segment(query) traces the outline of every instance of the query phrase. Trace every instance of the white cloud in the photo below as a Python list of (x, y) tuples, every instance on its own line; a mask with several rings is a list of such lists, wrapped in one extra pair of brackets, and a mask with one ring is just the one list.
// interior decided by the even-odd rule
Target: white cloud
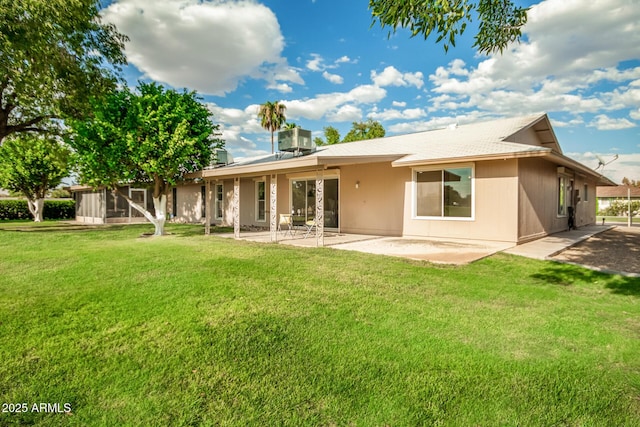
[(312, 59), (307, 61), (306, 66), (309, 70), (316, 71), (323, 71), (325, 68), (324, 63), (323, 65), (324, 60), (321, 55), (313, 53), (312, 54), (311, 53)]
[(406, 107), (407, 103), (403, 101), (393, 101), (392, 104), (392, 106), (396, 107), (400, 107), (401, 108)]
[[(299, 83), (301, 79), (295, 71), (282, 73), (287, 66), (281, 55), (285, 45), (276, 16), (269, 8), (251, 0), (204, 2), (196, 0), (118, 0), (102, 11), (105, 22), (114, 23), (120, 31), (128, 35), (130, 39), (125, 48), (129, 62), (137, 67), (146, 77), (178, 88), (185, 87), (207, 94), (221, 95), (234, 90), (243, 77), (268, 74), (262, 67), (273, 63), (271, 72), (280, 74), (279, 78), (290, 82)], [(273, 76), (268, 81), (277, 79)]]
[(322, 74), (323, 78), (324, 78), (328, 81), (334, 84), (341, 84), (345, 81), (344, 80), (342, 76), (336, 74), (332, 74), (326, 71), (325, 70)]
[(632, 111), (631, 110), (630, 117), (635, 120), (640, 120), (640, 108), (637, 109)]
[(410, 73), (403, 73), (392, 66), (388, 66), (379, 74), (374, 70), (371, 71), (371, 79), (376, 85), (381, 87), (390, 86), (414, 86), (419, 89), (424, 85), (422, 72)]
[(384, 121), (389, 120), (415, 120), (426, 116), (427, 115), (426, 111), (420, 108), (416, 108), (412, 109), (399, 110), (395, 109), (386, 109), (381, 112), (374, 111), (367, 116), (374, 120), (380, 120)]
[[(626, 154), (618, 154), (618, 158), (614, 160), (615, 153), (608, 152), (603, 154), (602, 152), (597, 154), (602, 157), (608, 164), (602, 169), (597, 170), (615, 182), (620, 184), (624, 177), (637, 180), (640, 179), (640, 153)], [(598, 166), (598, 160), (595, 153), (589, 152), (584, 153), (564, 153), (569, 157), (593, 169)]]
[(611, 118), (603, 114), (601, 114), (596, 116), (594, 120), (587, 126), (596, 128), (599, 130), (617, 130), (631, 128), (637, 126), (626, 118)]
[(350, 122), (357, 121), (361, 120), (362, 116), (362, 111), (359, 107), (352, 105), (343, 105), (336, 110), (327, 114), (326, 119), (330, 122)]
[(314, 120), (318, 120), (329, 115), (336, 118), (336, 112), (342, 107), (347, 104), (356, 106), (362, 104), (372, 104), (381, 100), (386, 96), (386, 90), (382, 88), (372, 85), (362, 85), (355, 88), (348, 92), (339, 92), (324, 94), (319, 94), (315, 98), (303, 100), (297, 100), (283, 101), (287, 106), (287, 113), (293, 118), (300, 117)]
[[(619, 69), (620, 62), (639, 59), (638, 50), (640, 43), (640, 9), (630, 0), (601, 0), (593, 3), (576, 0), (547, 0), (531, 7), (528, 23), (524, 26), (525, 40), (501, 54), (493, 55), (479, 62), (478, 66), (469, 66), (459, 59), (452, 60), (446, 67), (440, 67), (428, 77), (434, 86), (431, 111), (471, 109), (502, 115), (527, 114), (540, 111), (566, 112), (578, 116), (585, 113), (596, 114), (608, 111), (612, 115), (629, 115), (629, 109), (635, 110), (640, 102), (639, 68)], [(610, 120), (608, 125), (602, 121), (603, 126), (629, 127), (630, 122), (621, 119), (613, 125)], [(610, 84), (629, 82), (628, 86), (610, 90)]]
[(343, 56), (337, 59), (331, 64), (325, 64), (325, 58), (321, 55), (316, 53), (312, 53), (311, 56), (312, 59), (307, 60), (306, 64), (306, 68), (312, 71), (319, 72), (324, 71), (328, 69), (334, 69), (339, 68), (341, 64), (345, 64), (350, 63), (354, 64), (357, 63), (357, 60), (352, 60), (347, 56)]
[(436, 129), (442, 129), (454, 124), (460, 125), (485, 120), (489, 120), (496, 117), (476, 111), (465, 114), (461, 114), (453, 116), (432, 117), (428, 120), (409, 122), (407, 121), (390, 126), (389, 131), (393, 133), (402, 134), (411, 133)]
[(293, 91), (292, 87), (289, 85), (285, 83), (273, 83), (275, 84), (271, 84), (267, 85), (267, 88), (270, 89), (276, 90), (282, 93), (289, 93)]

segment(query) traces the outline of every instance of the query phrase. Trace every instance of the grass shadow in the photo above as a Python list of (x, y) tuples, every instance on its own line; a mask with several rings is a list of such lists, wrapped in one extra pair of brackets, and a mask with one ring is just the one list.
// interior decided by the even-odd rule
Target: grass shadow
[(609, 290), (614, 294), (635, 296), (640, 298), (640, 278), (634, 277), (630, 277), (596, 271), (573, 265), (553, 262), (538, 272), (530, 275), (530, 277), (548, 284), (563, 286), (570, 286), (579, 283), (593, 283), (597, 282), (604, 283), (604, 287)]
[(112, 230), (120, 230), (125, 228), (129, 224), (117, 224), (99, 225), (75, 223), (58, 223), (54, 222), (50, 223), (42, 222), (44, 223), (4, 224), (0, 225), (0, 231), (9, 232), (45, 233), (58, 232), (92, 231), (102, 228)]

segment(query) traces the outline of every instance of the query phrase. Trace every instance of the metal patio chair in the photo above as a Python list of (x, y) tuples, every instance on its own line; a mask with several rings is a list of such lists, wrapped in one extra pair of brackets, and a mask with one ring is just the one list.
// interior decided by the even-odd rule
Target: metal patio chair
[(292, 215), (290, 214), (280, 214), (279, 216), (278, 231), (283, 233), (283, 237), (287, 235), (288, 232), (292, 238), (294, 233)]
[(306, 229), (306, 232), (304, 236), (305, 239), (310, 235), (312, 231), (317, 230), (317, 224), (315, 218), (314, 219), (306, 221), (305, 225)]

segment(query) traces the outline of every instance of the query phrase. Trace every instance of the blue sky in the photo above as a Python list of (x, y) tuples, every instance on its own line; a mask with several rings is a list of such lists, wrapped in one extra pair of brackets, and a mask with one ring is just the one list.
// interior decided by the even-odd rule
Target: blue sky
[(531, 6), (523, 40), (500, 55), (480, 56), (472, 49), (473, 25), (448, 53), (432, 39), (412, 38), (403, 30), (387, 38), (388, 31), (372, 25), (367, 0), (115, 0), (102, 12), (105, 19), (131, 38), (126, 47), (129, 64), (124, 75), (132, 87), (139, 80), (155, 80), (170, 87), (196, 90), (214, 113), (214, 122), (221, 124), (228, 149), (237, 158), (270, 152), (270, 135), (260, 127), (256, 115), (259, 103), (278, 100), (287, 105), (287, 118), (320, 137), (324, 126), (334, 126), (345, 136), (354, 121), (380, 120), (389, 135), (413, 132), (490, 119), (542, 112), (548, 112), (564, 153), (595, 169), (598, 163), (596, 153), (608, 160), (617, 154), (620, 158), (605, 167), (605, 175), (619, 181), (625, 176), (640, 180), (640, 3), (635, 0), (574, 0), (518, 1), (520, 5)]

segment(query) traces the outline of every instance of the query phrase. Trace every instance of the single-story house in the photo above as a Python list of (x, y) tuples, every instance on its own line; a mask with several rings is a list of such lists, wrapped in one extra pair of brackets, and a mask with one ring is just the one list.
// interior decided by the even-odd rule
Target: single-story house
[[(281, 213), (292, 216), (294, 223), (304, 224), (313, 221), (317, 226), (314, 234), (319, 245), (323, 245), (324, 230), (343, 233), (414, 237), (458, 238), (499, 241), (518, 244), (568, 229), (570, 215), (576, 228), (596, 223), (596, 186), (615, 186), (612, 181), (563, 154), (547, 114), (540, 114), (451, 127), (443, 129), (313, 148), (309, 132), (294, 130), (293, 145), (290, 131), (277, 153), (210, 167), (189, 175), (190, 181), (173, 188), (168, 199), (168, 213), (173, 220), (183, 222), (204, 222), (208, 233), (210, 225), (233, 226), (235, 235), (240, 238), (240, 227), (261, 228), (271, 231), (272, 241), (281, 238), (277, 231)], [(77, 186), (72, 188), (77, 201), (77, 220), (90, 223), (131, 222), (144, 220), (138, 212), (129, 208), (125, 200), (108, 191)], [(122, 190), (153, 210), (150, 190), (125, 185)]]
[(640, 187), (620, 185), (618, 186), (597, 186), (596, 193), (598, 210), (604, 210), (611, 206), (612, 202), (619, 201), (626, 203), (630, 200), (632, 201), (636, 201), (640, 200)]
[[(262, 227), (271, 231), (272, 241), (280, 238), (277, 232), (280, 214), (290, 214), (301, 223), (315, 220), (318, 245), (323, 245), (324, 230), (346, 233), (414, 237), (460, 238), (499, 241), (518, 244), (568, 229), (570, 216), (576, 228), (596, 222), (596, 187), (616, 184), (588, 167), (564, 155), (546, 114), (496, 120), (404, 135), (318, 147), (310, 146), (310, 135), (287, 137), (284, 149), (277, 153), (209, 168), (191, 175), (199, 184), (177, 188), (176, 218), (201, 219), (204, 215), (207, 233), (211, 224), (233, 226), (237, 238), (242, 226)], [(186, 212), (180, 212), (180, 199), (190, 199), (190, 205), (201, 206), (193, 218)]]

